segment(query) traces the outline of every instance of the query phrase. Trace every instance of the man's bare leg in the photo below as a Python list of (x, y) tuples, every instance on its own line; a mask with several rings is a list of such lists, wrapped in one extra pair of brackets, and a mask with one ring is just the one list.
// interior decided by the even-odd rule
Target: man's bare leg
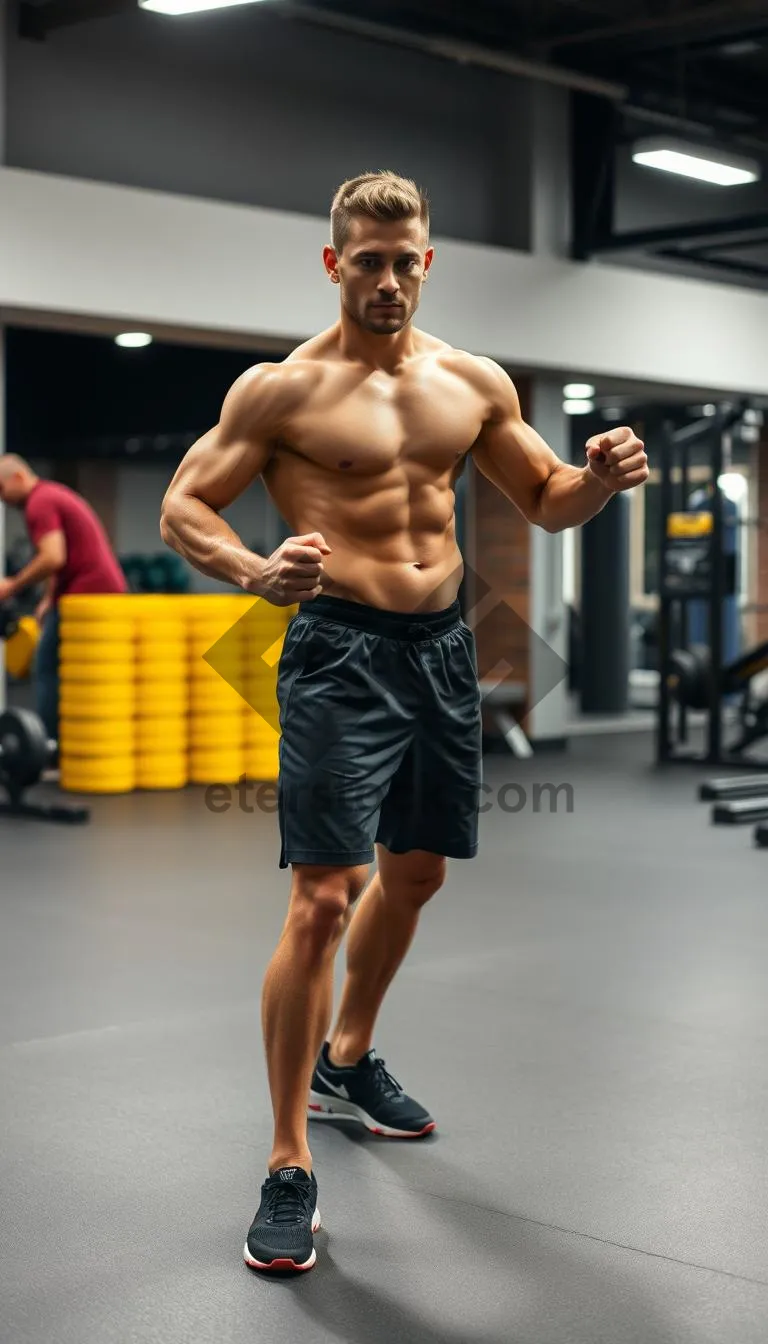
[(274, 1142), (268, 1166), (271, 1173), (282, 1167), (298, 1166), (311, 1173), (311, 1157), (307, 1135), (307, 1101), (314, 1064), (331, 1023), (334, 959), (349, 920), (350, 909), (364, 885), (368, 867), (338, 868), (295, 865), (289, 909), (282, 935), (265, 977), (262, 998), (262, 1021), (274, 1120)]
[(378, 846), (378, 868), (351, 919), (347, 943), (347, 974), (335, 1028), (330, 1039), (330, 1062), (338, 1067), (352, 1067), (371, 1048), (375, 1024), (387, 990), (410, 947), (418, 925), (421, 909), (444, 882), (446, 859), (424, 851), (415, 851), (402, 855), (394, 855)]

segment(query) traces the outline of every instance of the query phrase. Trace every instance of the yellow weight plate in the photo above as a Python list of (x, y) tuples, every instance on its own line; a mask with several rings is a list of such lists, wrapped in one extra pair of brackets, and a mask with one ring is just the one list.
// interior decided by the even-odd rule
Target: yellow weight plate
[(121, 621), (97, 621), (89, 622), (62, 620), (60, 624), (60, 642), (63, 647), (72, 643), (86, 645), (90, 647), (96, 644), (117, 646), (131, 651), (134, 644), (134, 628), (130, 622)]
[(8, 674), (16, 680), (23, 680), (30, 674), (41, 632), (35, 618), (26, 616), (19, 619), (15, 633), (5, 641), (5, 666)]
[(254, 758), (246, 755), (244, 759), (244, 772), (248, 779), (256, 781), (276, 781), (279, 776), (279, 762), (275, 757), (265, 758)]
[(138, 661), (142, 662), (152, 660), (186, 661), (188, 657), (188, 643), (186, 638), (177, 638), (163, 630), (159, 632), (157, 639), (137, 637), (135, 644), (135, 654)]
[(65, 660), (60, 663), (60, 681), (63, 686), (71, 684), (124, 687), (133, 687), (135, 678), (133, 666), (117, 663), (90, 664), (81, 662), (73, 663)]
[(87, 742), (107, 748), (132, 750), (135, 738), (135, 725), (132, 719), (126, 720), (122, 718), (93, 722), (83, 721), (73, 717), (60, 715), (59, 724), (59, 736), (60, 746), (65, 750), (70, 749), (68, 744)]
[(133, 721), (133, 704), (123, 707), (116, 707), (114, 703), (100, 703), (84, 705), (62, 696), (59, 703), (60, 713), (66, 716), (69, 721), (79, 723), (85, 728), (91, 725), (108, 725), (114, 723), (116, 716), (129, 723)]
[(190, 714), (193, 719), (202, 716), (242, 712), (245, 703), (236, 691), (224, 685), (221, 691), (215, 688), (200, 688), (193, 686), (190, 698)]
[(191, 782), (204, 784), (227, 783), (236, 783), (243, 773), (243, 756), (241, 752), (225, 753), (191, 752), (189, 759), (189, 777)]
[(145, 694), (152, 694), (156, 687), (172, 689), (188, 694), (188, 682), (183, 670), (177, 668), (157, 666), (147, 664), (137, 668), (136, 685), (140, 698)]
[(215, 731), (200, 731), (195, 725), (191, 728), (189, 736), (189, 744), (190, 750), (207, 752), (220, 750), (225, 753), (229, 751), (239, 751), (243, 749), (244, 743), (242, 728), (241, 724), (233, 727), (223, 726)]
[(202, 686), (216, 686), (220, 685), (229, 686), (245, 680), (242, 662), (227, 662), (226, 668), (221, 669), (225, 674), (215, 669), (201, 657), (191, 659), (187, 665), (187, 673), (191, 683)]
[(185, 716), (181, 717), (151, 719), (137, 718), (135, 722), (135, 737), (137, 752), (144, 753), (166, 752), (171, 753), (186, 751), (189, 740), (189, 719)]
[(276, 750), (280, 737), (279, 731), (273, 728), (265, 721), (254, 715), (254, 721), (253, 725), (247, 718), (243, 738), (246, 749), (251, 750), (261, 749), (268, 750)]
[(125, 683), (92, 683), (74, 682), (62, 684), (60, 702), (66, 701), (75, 705), (80, 709), (94, 705), (112, 707), (118, 712), (125, 712), (126, 708), (131, 709), (135, 701), (135, 682)]
[(98, 761), (116, 768), (125, 768), (134, 761), (135, 745), (133, 737), (112, 742), (96, 740), (84, 734), (65, 734), (61, 732), (59, 740), (59, 748), (62, 759), (66, 758), (70, 762), (87, 758), (91, 762)]
[(120, 642), (106, 642), (101, 640), (91, 643), (79, 639), (76, 641), (62, 640), (60, 644), (59, 664), (76, 664), (92, 666), (111, 665), (117, 664), (127, 667), (132, 667), (134, 662), (134, 645)]
[(153, 721), (163, 723), (188, 715), (188, 700), (177, 695), (153, 694), (150, 698), (147, 694), (141, 698), (136, 707), (137, 717), (144, 721)]
[(184, 788), (189, 781), (188, 758), (185, 754), (166, 757), (138, 756), (136, 763), (136, 788), (149, 790), (179, 790)]
[(132, 619), (131, 595), (125, 594), (72, 594), (61, 598), (59, 604), (61, 616), (81, 620), (102, 619), (109, 616), (113, 616), (119, 619)]
[(95, 767), (93, 761), (68, 761), (62, 760), (60, 766), (59, 787), (64, 791), (70, 792), (103, 794), (131, 792), (135, 786), (135, 770), (133, 760), (128, 768), (122, 771), (112, 770), (103, 772)]

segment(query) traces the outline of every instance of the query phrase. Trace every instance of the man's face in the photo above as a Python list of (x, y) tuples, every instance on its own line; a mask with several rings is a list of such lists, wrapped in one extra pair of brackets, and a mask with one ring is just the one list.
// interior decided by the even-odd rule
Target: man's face
[(374, 334), (392, 335), (403, 329), (418, 310), (422, 286), (433, 257), (433, 250), (427, 247), (426, 231), (418, 218), (400, 221), (381, 222), (365, 217), (353, 218), (349, 237), (340, 256), (329, 248), (325, 254), (326, 268), (331, 276), (339, 281), (343, 307), (351, 319), (364, 330)]
[(18, 506), (23, 503), (24, 495), (23, 477), (17, 472), (10, 472), (6, 475), (0, 474), (0, 502), (14, 506)]

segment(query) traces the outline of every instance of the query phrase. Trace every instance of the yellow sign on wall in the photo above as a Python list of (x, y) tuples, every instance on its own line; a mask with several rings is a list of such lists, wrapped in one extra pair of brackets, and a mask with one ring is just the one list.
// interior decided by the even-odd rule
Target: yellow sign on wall
[(711, 535), (713, 531), (713, 516), (711, 512), (677, 512), (668, 515), (667, 524), (667, 534), (669, 538), (701, 537)]

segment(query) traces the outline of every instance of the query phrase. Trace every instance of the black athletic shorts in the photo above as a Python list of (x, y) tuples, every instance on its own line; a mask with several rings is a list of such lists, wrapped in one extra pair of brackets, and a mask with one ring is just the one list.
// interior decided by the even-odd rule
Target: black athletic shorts
[(282, 845), (280, 868), (296, 863), (349, 866), (371, 863), (376, 842), (396, 854), (418, 849), (453, 858), (471, 858), (477, 851), (478, 816), (482, 778), (480, 693), (473, 633), (461, 618), (458, 601), (442, 612), (408, 615), (331, 597), (322, 597), (300, 606), (287, 631), (278, 674), (281, 737), (280, 746), (279, 813)]

